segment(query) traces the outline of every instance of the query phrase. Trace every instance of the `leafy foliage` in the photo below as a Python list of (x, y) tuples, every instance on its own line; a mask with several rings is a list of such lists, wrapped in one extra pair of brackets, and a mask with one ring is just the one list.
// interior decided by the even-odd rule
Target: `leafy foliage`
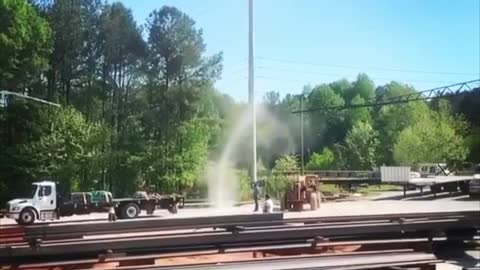
[(394, 149), (394, 158), (397, 163), (402, 164), (416, 165), (422, 162), (435, 162), (439, 163), (443, 162), (454, 163), (465, 160), (468, 152), (464, 139), (460, 132), (463, 129), (461, 125), (464, 121), (451, 116), (448, 109), (444, 108), (439, 111), (432, 111), (429, 116), (424, 117), (419, 121), (404, 130), (400, 133), (399, 137)]
[(275, 165), (272, 170), (272, 174), (269, 176), (265, 182), (265, 192), (270, 195), (278, 199), (281, 199), (284, 193), (292, 182), (287, 176), (285, 172), (294, 171), (298, 171), (299, 168), (298, 163), (298, 158), (293, 155), (284, 155), (275, 161)]
[(345, 141), (344, 154), (348, 168), (370, 169), (377, 164), (378, 156), (376, 152), (379, 146), (378, 134), (368, 122), (357, 122), (347, 134)]
[(331, 169), (335, 161), (334, 153), (328, 148), (324, 148), (321, 153), (318, 153), (314, 152), (310, 157), (310, 161), (306, 164), (305, 168), (308, 170), (322, 170)]
[(0, 88), (5, 89), (17, 90), (21, 88), (26, 88), (30, 82), (44, 70), (47, 66), (47, 57), (51, 47), (50, 41), (51, 35), (51, 30), (47, 22), (37, 14), (34, 8), (25, 0), (0, 0), (0, 20), (1, 24), (0, 31)]
[(35, 163), (32, 178), (51, 178), (63, 182), (67, 188), (75, 190), (97, 186), (99, 182), (98, 165), (104, 157), (100, 148), (102, 142), (108, 135), (108, 130), (97, 124), (88, 123), (82, 114), (72, 108), (64, 108), (53, 111), (43, 111), (42, 113), (47, 114), (50, 121), (50, 129), (37, 141), (26, 144), (21, 147), (23, 156), (30, 158)]

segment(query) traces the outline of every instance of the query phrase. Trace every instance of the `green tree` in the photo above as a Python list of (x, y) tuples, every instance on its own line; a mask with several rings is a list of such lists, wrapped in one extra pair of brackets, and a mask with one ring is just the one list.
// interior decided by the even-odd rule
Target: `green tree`
[(293, 155), (285, 155), (276, 160), (275, 165), (270, 176), (269, 176), (265, 182), (265, 192), (270, 195), (280, 200), (283, 196), (292, 182), (285, 173), (299, 170), (299, 164), (297, 156)]
[(305, 167), (308, 170), (322, 170), (331, 169), (334, 164), (335, 160), (335, 157), (333, 152), (328, 148), (324, 148), (321, 153), (317, 153), (315, 152), (310, 156), (310, 160), (308, 162)]
[[(152, 12), (147, 22), (148, 40), (148, 57), (145, 64), (147, 83), (145, 87), (144, 103), (146, 108), (142, 113), (142, 124), (145, 128), (142, 132), (148, 143), (145, 160), (154, 164), (146, 170), (148, 174), (157, 186), (164, 186), (170, 189), (174, 188), (178, 190), (191, 185), (191, 181), (199, 166), (197, 162), (204, 162), (210, 135), (208, 129), (197, 130), (198, 134), (193, 131), (200, 127), (197, 122), (201, 121), (203, 125), (214, 122), (219, 113), (206, 104), (213, 104), (213, 95), (210, 95), (211, 86), (220, 73), (221, 69), (221, 53), (210, 57), (204, 57), (205, 47), (202, 36), (202, 31), (197, 29), (193, 20), (184, 13), (173, 7), (163, 7)], [(206, 138), (207, 145), (203, 144)]]
[(81, 188), (87, 188), (95, 186), (99, 187), (99, 181), (100, 168), (96, 165), (102, 158), (101, 143), (105, 138), (108, 131), (99, 125), (87, 122), (82, 114), (72, 108), (62, 108), (54, 111), (42, 111), (47, 115), (42, 118), (49, 119), (44, 135), (39, 140), (21, 146), (21, 150), (22, 155), (29, 157), (35, 165), (32, 171), (32, 179), (39, 178), (48, 178), (53, 177), (55, 180), (60, 181), (66, 186), (67, 190), (77, 190)]
[[(351, 109), (346, 112), (347, 116), (346, 116), (349, 123), (349, 126), (353, 126), (355, 123), (360, 122), (372, 122), (372, 118), (369, 107), (362, 107), (364, 108), (359, 108)], [(360, 95), (356, 95), (351, 101), (351, 105), (358, 105), (365, 104), (365, 100)]]
[(354, 81), (351, 87), (346, 89), (344, 93), (344, 98), (347, 104), (348, 103), (352, 103), (354, 97), (358, 96), (357, 95), (361, 98), (366, 101), (370, 101), (374, 99), (375, 95), (375, 87), (373, 82), (366, 74), (362, 73), (360, 73), (357, 77), (356, 81)]
[(217, 54), (209, 58), (202, 57), (206, 47), (203, 41), (202, 30), (196, 29), (194, 21), (186, 14), (174, 7), (165, 6), (158, 10), (155, 10), (151, 13), (147, 23), (149, 55), (148, 67), (151, 81), (162, 83), (168, 89), (171, 84), (181, 84), (190, 81), (203, 82), (219, 76), (222, 66), (221, 67), (222, 54)]
[(347, 92), (351, 90), (352, 84), (346, 79), (343, 79), (330, 83), (330, 88), (338, 95), (345, 97), (346, 93)]
[(468, 153), (465, 140), (461, 132), (465, 130), (465, 122), (461, 119), (453, 117), (448, 107), (442, 107), (437, 111), (433, 111), (411, 126), (402, 131), (394, 148), (394, 159), (398, 164), (413, 165), (417, 165), (422, 162), (435, 162), (439, 163), (446, 162), (450, 164), (454, 164), (464, 161)]
[[(128, 157), (140, 150), (134, 142), (140, 140), (140, 134), (134, 135), (128, 128), (138, 128), (135, 114), (140, 113), (132, 107), (140, 103), (133, 101), (134, 87), (138, 85), (141, 76), (140, 67), (146, 52), (146, 47), (141, 35), (141, 31), (134, 20), (130, 10), (120, 3), (116, 2), (110, 5), (104, 5), (99, 19), (101, 48), (99, 52), (101, 56), (101, 71), (102, 88), (100, 96), (103, 120), (109, 123), (112, 132), (108, 146), (113, 154), (110, 158), (109, 163), (111, 172), (108, 176), (108, 185), (123, 194), (134, 188), (134, 178), (138, 171), (126, 166)], [(128, 183), (128, 189), (121, 189)]]
[(343, 157), (346, 159), (346, 163), (349, 169), (370, 169), (377, 164), (378, 158), (377, 150), (379, 146), (378, 134), (368, 122), (357, 122), (347, 134), (343, 148)]
[[(324, 147), (343, 140), (348, 129), (347, 129), (345, 121), (345, 112), (337, 110), (322, 110), (320, 111), (315, 111), (308, 115), (308, 120), (311, 131), (314, 135), (308, 139), (308, 147), (314, 151), (318, 151)], [(344, 99), (333, 91), (328, 85), (319, 85), (312, 89), (308, 96), (308, 108), (314, 109), (319, 108), (328, 108), (346, 105)]]
[(47, 66), (47, 59), (51, 46), (51, 30), (47, 22), (38, 15), (33, 7), (25, 0), (0, 0), (0, 20), (1, 24), (0, 31), (0, 88), (4, 89), (15, 90), (24, 89), (30, 87), (29, 83), (41, 73)]
[[(425, 115), (429, 115), (429, 109), (427, 104), (422, 101), (417, 101), (404, 104), (387, 105), (382, 107), (378, 111), (374, 113), (374, 128), (379, 132), (380, 148), (379, 155), (381, 156), (384, 164), (394, 164), (393, 152), (394, 146), (398, 139), (399, 134), (406, 128), (417, 122)], [(407, 86), (396, 82), (392, 82), (377, 90), (377, 99), (389, 98), (415, 92), (413, 88)]]
[(55, 101), (58, 98), (67, 105), (71, 103), (71, 97), (74, 88), (73, 81), (79, 77), (78, 71), (81, 63), (82, 35), (85, 26), (82, 21), (82, 1), (59, 0), (54, 2), (48, 7), (47, 12), (51, 25), (54, 30), (53, 41), (53, 51), (50, 58), (50, 70), (48, 74), (49, 86), (49, 93), (48, 98)]

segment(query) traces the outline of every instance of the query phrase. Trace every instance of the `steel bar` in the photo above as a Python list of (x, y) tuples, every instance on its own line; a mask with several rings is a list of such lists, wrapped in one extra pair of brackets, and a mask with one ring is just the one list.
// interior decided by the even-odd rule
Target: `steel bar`
[[(234, 250), (235, 249), (221, 251), (219, 250), (209, 250), (192, 252), (151, 254), (145, 255), (133, 255), (107, 258), (100, 260), (103, 262), (119, 262), (150, 259), (160, 259), (199, 256), (203, 256), (223, 254), (229, 254), (251, 252), (258, 252), (267, 249), (264, 247), (254, 247), (246, 249)], [(58, 261), (42, 263), (31, 263), (19, 265), (17, 269), (22, 269), (43, 268), (47, 267), (52, 268), (62, 266), (66, 266), (87, 264), (91, 264), (99, 262), (99, 259), (85, 259), (81, 260)], [(317, 255), (320, 257), (335, 257), (350, 255), (386, 254), (393, 253), (410, 253), (416, 250), (409, 248), (403, 249), (376, 250), (372, 251), (360, 251), (336, 253), (323, 253)], [(284, 246), (272, 246), (270, 249), (274, 248), (279, 250), (297, 248), (299, 245), (286, 245)], [(303, 245), (300, 247), (310, 247), (307, 245)]]
[(470, 211), (464, 211), (460, 212), (445, 212), (423, 213), (385, 214), (376, 215), (356, 216), (325, 217), (309, 218), (281, 219), (281, 216), (277, 215), (231, 216), (200, 218), (157, 220), (134, 221), (110, 223), (74, 224), (68, 224), (40, 226), (26, 227), (26, 239), (34, 239), (51, 240), (81, 238), (88, 235), (111, 234), (129, 233), (146, 231), (176, 230), (192, 228), (231, 227), (237, 226), (248, 227), (255, 227), (259, 230), (263, 225), (266, 229), (275, 228), (272, 226), (281, 226), (295, 223), (312, 224), (340, 222), (360, 222), (401, 221), (407, 219), (443, 218), (452, 217), (459, 218), (469, 216), (480, 216), (480, 212)]
[(334, 216), (307, 218), (296, 218), (286, 219), (286, 221), (293, 223), (299, 222), (303, 223), (330, 222), (350, 221), (373, 220), (398, 220), (402, 219), (434, 218), (457, 217), (480, 217), (480, 211), (476, 210), (472, 210), (470, 211), (452, 211), (430, 212), (411, 212), (391, 214), (384, 214), (364, 215), (342, 216)]
[(68, 242), (40, 244), (38, 248), (33, 249), (28, 246), (15, 246), (8, 248), (0, 249), (0, 257), (19, 256), (46, 255), (79, 253), (86, 252), (101, 252), (108, 249), (115, 250), (120, 250), (146, 248), (158, 248), (158, 249), (175, 247), (177, 248), (192, 249), (196, 246), (218, 245), (236, 243), (247, 243), (253, 246), (256, 242), (267, 241), (305, 240), (320, 236), (328, 237), (333, 236), (360, 235), (375, 235), (381, 233), (394, 233), (422, 231), (443, 231), (455, 229), (462, 229), (477, 228), (480, 223), (480, 218), (461, 219), (450, 219), (419, 221), (400, 223), (394, 223), (388, 222), (384, 223), (331, 226), (307, 227), (290, 227), (273, 229), (269, 231), (263, 230), (248, 229), (237, 233), (221, 232), (214, 232), (179, 235), (133, 237), (129, 238), (85, 240)]
[(95, 221), (78, 224), (73, 223), (59, 224), (52, 223), (45, 226), (41, 225), (28, 226), (24, 229), (28, 235), (39, 235), (47, 236), (50, 234), (56, 234), (60, 233), (73, 234), (79, 232), (90, 232), (94, 233), (106, 231), (119, 230), (144, 229), (149, 230), (153, 228), (172, 228), (176, 229), (195, 228), (210, 227), (235, 226), (248, 226), (248, 224), (252, 224), (268, 222), (283, 221), (283, 213), (274, 213), (272, 214), (250, 215), (211, 216), (207, 217), (185, 218), (163, 219), (147, 219), (125, 220), (120, 220), (114, 223), (105, 221), (99, 222)]
[[(130, 255), (109, 257), (102, 259), (87, 259), (61, 260), (55, 259), (48, 262), (36, 263), (22, 263), (18, 265), (16, 269), (53, 269), (70, 268), (75, 265), (81, 268), (82, 265), (91, 265), (101, 262), (105, 263), (112, 262), (126, 262), (130, 265), (134, 265), (136, 261), (152, 261), (157, 259), (166, 258), (172, 259), (173, 258), (197, 256), (205, 256), (223, 254), (254, 252), (263, 252), (289, 250), (294, 250), (303, 249), (303, 252), (310, 253), (312, 248), (311, 243), (297, 244), (279, 244), (269, 243), (265, 245), (254, 246), (242, 248), (232, 248), (210, 249), (192, 252), (158, 253), (150, 253), (139, 255)], [(362, 246), (362, 250), (366, 247), (372, 247), (367, 249), (371, 251), (356, 251), (351, 254), (370, 254), (375, 251), (375, 254), (397, 252), (411, 252), (415, 250), (407, 247), (415, 247), (419, 244), (428, 242), (429, 238), (422, 238), (404, 239), (397, 239), (350, 241), (330, 241), (315, 244), (315, 248), (348, 246), (352, 246), (358, 245)], [(443, 237), (436, 237), (430, 240), (436, 242), (450, 241)], [(321, 253), (327, 256), (340, 255), (347, 255), (347, 253)], [(457, 241), (466, 239), (463, 238), (458, 238)], [(389, 249), (383, 250), (387, 247)]]

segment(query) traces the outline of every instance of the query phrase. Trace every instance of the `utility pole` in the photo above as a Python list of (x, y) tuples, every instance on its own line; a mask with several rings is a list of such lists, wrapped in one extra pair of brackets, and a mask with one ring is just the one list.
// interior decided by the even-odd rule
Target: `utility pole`
[(303, 104), (303, 100), (304, 98), (303, 93), (300, 97), (300, 101), (301, 119), (301, 175), (304, 175), (304, 119)]
[(249, 37), (248, 45), (249, 49), (249, 56), (248, 60), (249, 68), (248, 84), (249, 102), (250, 107), (251, 105), (252, 119), (252, 165), (251, 170), (252, 176), (252, 180), (255, 184), (257, 181), (257, 161), (256, 128), (256, 112), (255, 107), (254, 84), (254, 57), (253, 34), (253, 0), (249, 0), (249, 29), (248, 33)]

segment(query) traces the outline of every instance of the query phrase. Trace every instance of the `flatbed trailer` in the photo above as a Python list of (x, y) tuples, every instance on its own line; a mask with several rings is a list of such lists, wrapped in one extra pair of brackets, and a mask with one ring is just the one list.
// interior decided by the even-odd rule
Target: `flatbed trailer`
[(184, 201), (182, 196), (174, 195), (165, 195), (160, 198), (151, 198), (147, 199), (143, 198), (125, 198), (113, 199), (113, 201), (81, 203), (73, 203), (69, 201), (59, 206), (60, 216), (68, 216), (104, 212), (108, 212), (111, 207), (113, 207), (117, 217), (125, 219), (137, 217), (141, 210), (145, 210), (149, 216), (157, 209), (165, 209), (174, 214), (178, 213), (178, 208), (184, 208)]
[(435, 197), (437, 193), (446, 192), (455, 192), (460, 190), (465, 193), (468, 193), (468, 182), (474, 178), (471, 176), (436, 176), (434, 177), (417, 177), (409, 179), (409, 185), (417, 187), (422, 191), (424, 187), (428, 187)]
[(60, 192), (57, 192), (57, 187), (55, 183), (50, 181), (34, 182), (30, 198), (15, 199), (8, 202), (7, 205), (5, 216), (16, 220), (18, 224), (28, 225), (33, 223), (37, 220), (54, 220), (65, 216), (80, 215), (94, 213), (108, 212), (113, 208), (117, 217), (124, 219), (129, 219), (136, 218), (143, 209), (150, 215), (157, 209), (168, 209), (171, 213), (176, 214), (179, 208), (183, 208), (184, 204), (184, 200), (183, 196), (173, 194), (171, 195), (158, 195), (153, 197), (141, 198), (122, 198), (114, 199), (111, 193), (104, 191), (99, 193), (102, 194), (93, 200), (91, 193), (87, 192), (73, 193), (63, 197)]
[(404, 196), (406, 196), (406, 191), (410, 188), (419, 188), (422, 193), (424, 188), (428, 187), (434, 196), (435, 198), (438, 193), (445, 192), (451, 192), (449, 193), (460, 191), (466, 194), (470, 194), (469, 188), (470, 182), (478, 179), (480, 175), (477, 174), (473, 175), (434, 175), (425, 177), (421, 177), (417, 173), (413, 173), (410, 171), (410, 167), (404, 166), (394, 166), (390, 167), (381, 167), (381, 177), (382, 183), (389, 183), (401, 185), (403, 186)]

